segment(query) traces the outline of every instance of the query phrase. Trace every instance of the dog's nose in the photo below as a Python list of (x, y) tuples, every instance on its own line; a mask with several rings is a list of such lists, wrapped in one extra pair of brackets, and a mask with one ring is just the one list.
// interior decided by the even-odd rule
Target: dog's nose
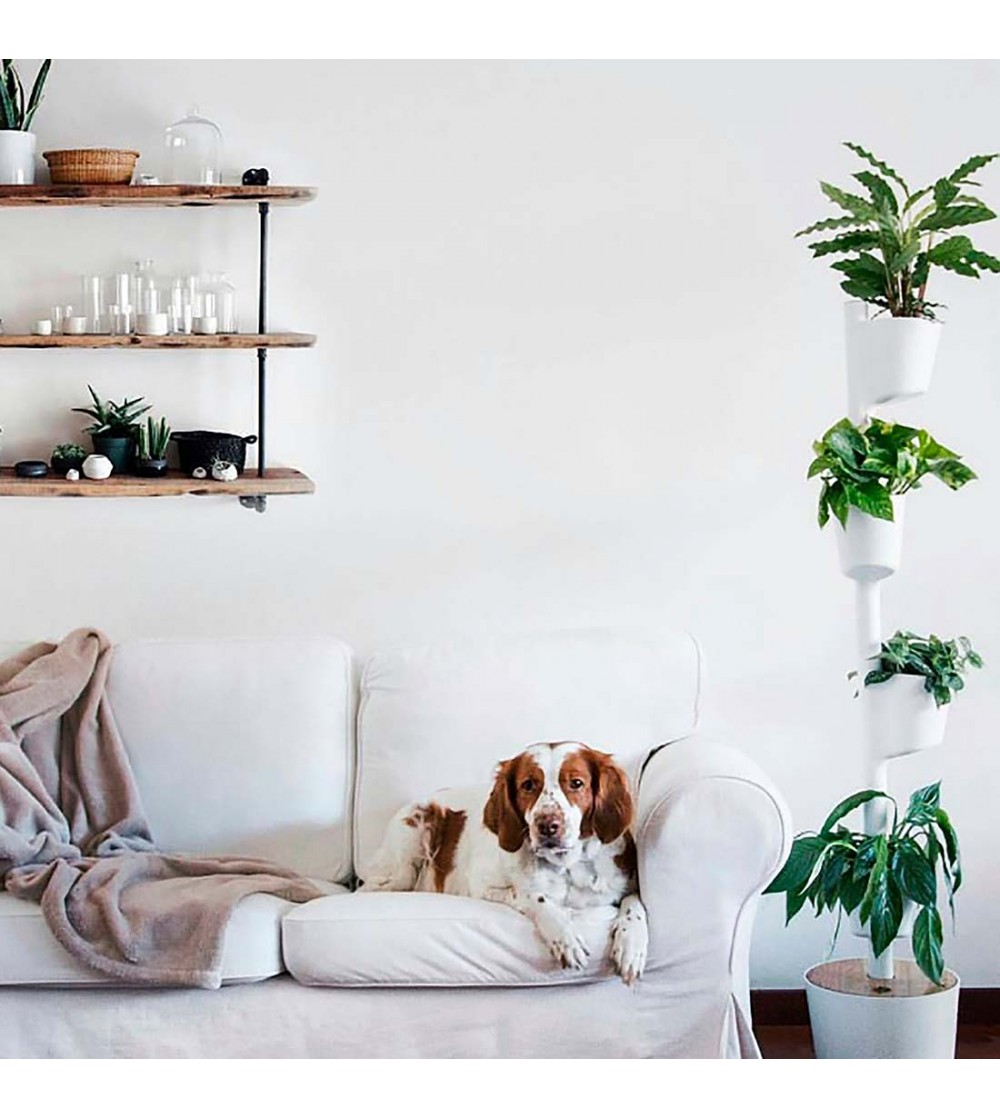
[(558, 838), (561, 832), (561, 821), (555, 816), (542, 818), (538, 824), (538, 829), (539, 833), (542, 837), (547, 839)]

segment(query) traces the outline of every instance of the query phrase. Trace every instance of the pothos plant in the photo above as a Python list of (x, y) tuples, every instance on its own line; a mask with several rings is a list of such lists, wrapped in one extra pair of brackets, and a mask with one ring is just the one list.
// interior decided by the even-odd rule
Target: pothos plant
[[(838, 911), (838, 933), (841, 915), (857, 912), (861, 923), (868, 926), (874, 955), (879, 957), (898, 935), (907, 901), (918, 907), (911, 937), (915, 962), (929, 979), (940, 986), (944, 972), (942, 919), (938, 907), (938, 873), (940, 869), (954, 923), (953, 899), (962, 882), (959, 842), (948, 814), (940, 806), (940, 781), (913, 792), (905, 814), (899, 819), (897, 802), (889, 794), (872, 788), (849, 795), (833, 809), (817, 833), (804, 833), (795, 839), (786, 863), (764, 892), (786, 894), (786, 925), (809, 902), (819, 916), (825, 910)], [(886, 834), (869, 835), (851, 830), (841, 822), (864, 803), (881, 798), (891, 802), (893, 816), (891, 828)]]
[(893, 316), (933, 319), (940, 304), (927, 302), (926, 294), (931, 267), (937, 266), (964, 276), (979, 278), (981, 271), (1000, 272), (1000, 260), (975, 248), (969, 236), (952, 232), (956, 229), (991, 220), (996, 216), (972, 191), (980, 185), (970, 177), (998, 157), (998, 153), (971, 156), (947, 176), (913, 191), (899, 173), (855, 142), (844, 144), (868, 166), (852, 175), (865, 190), (862, 196), (821, 181), (820, 189), (842, 214), (813, 223), (795, 236), (838, 230), (834, 236), (809, 243), (814, 257), (840, 256), (831, 266), (845, 277), (840, 284), (845, 292)]
[(930, 474), (955, 491), (977, 476), (970, 468), (960, 461), (961, 457), (936, 441), (926, 431), (872, 417), (859, 427), (844, 417), (812, 445), (815, 456), (808, 470), (807, 478), (820, 476), (823, 485), (819, 497), (818, 522), (822, 529), (832, 513), (845, 529), (851, 506), (878, 519), (894, 520), (892, 498), (919, 487), (922, 478)]
[[(951, 640), (944, 640), (932, 634), (928, 637), (921, 637), (909, 631), (898, 631), (887, 641), (882, 643), (879, 654), (873, 658), (878, 664), (864, 676), (864, 686), (872, 686), (887, 682), (897, 675), (923, 676), (925, 690), (933, 696), (937, 706), (941, 707), (951, 701), (954, 693), (964, 689), (964, 675), (969, 666), (982, 669), (984, 662), (967, 637), (961, 636)], [(852, 678), (858, 674), (852, 673), (848, 676)]]

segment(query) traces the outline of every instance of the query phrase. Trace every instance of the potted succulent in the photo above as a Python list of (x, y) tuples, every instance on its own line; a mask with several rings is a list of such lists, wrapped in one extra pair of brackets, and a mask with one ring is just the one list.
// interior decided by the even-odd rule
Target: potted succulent
[[(841, 801), (830, 813), (818, 832), (797, 836), (784, 866), (764, 892), (786, 894), (786, 924), (808, 903), (819, 913), (837, 911), (837, 934), (845, 914), (854, 921), (855, 930), (869, 938), (874, 959), (889, 958), (888, 975), (879, 980), (854, 975), (843, 965), (864, 961), (832, 961), (810, 969), (805, 978), (814, 1045), (819, 1057), (949, 1057), (953, 1055), (959, 984), (957, 976), (944, 968), (943, 929), (938, 903), (939, 884), (942, 880), (953, 920), (953, 897), (963, 883), (958, 838), (948, 814), (940, 806), (940, 782), (914, 791), (901, 818), (894, 798), (879, 789), (862, 790)], [(884, 832), (869, 835), (846, 827), (843, 821), (864, 804), (880, 800), (891, 806), (892, 818)], [(892, 945), (898, 936), (910, 937), (915, 964), (892, 964)], [(906, 973), (906, 986), (893, 986), (893, 977)]]
[(70, 443), (62, 443), (53, 448), (50, 459), (50, 467), (54, 474), (64, 477), (69, 470), (81, 471), (83, 462), (89, 454), (81, 445)]
[(0, 184), (31, 185), (35, 180), (36, 135), (30, 129), (43, 96), (43, 91), (52, 59), (43, 60), (28, 96), (12, 59), (2, 59), (0, 63)]
[(71, 410), (90, 416), (95, 421), (83, 430), (91, 435), (95, 454), (105, 455), (112, 463), (116, 473), (126, 473), (132, 470), (134, 463), (137, 420), (150, 409), (150, 405), (142, 405), (143, 398), (125, 399), (119, 404), (108, 401), (101, 401), (92, 387), (88, 385), (93, 406), (75, 408)]
[(970, 237), (958, 230), (993, 219), (996, 215), (973, 193), (978, 184), (970, 177), (997, 157), (997, 153), (969, 157), (946, 177), (913, 191), (899, 173), (856, 143), (845, 144), (866, 166), (852, 175), (865, 192), (859, 195), (822, 181), (819, 188), (840, 212), (799, 231), (796, 236), (833, 233), (809, 244), (814, 257), (832, 257), (832, 268), (842, 275), (841, 288), (860, 303), (849, 305), (847, 323), (847, 363), (851, 415), (862, 414), (870, 405), (923, 394), (929, 387), (941, 331), (936, 314), (941, 305), (926, 299), (930, 272), (934, 266), (977, 279), (983, 271), (1000, 272), (1000, 260), (975, 248)]
[(813, 444), (814, 457), (806, 477), (819, 476), (822, 483), (818, 508), (818, 522), (822, 529), (833, 515), (844, 530), (839, 536), (840, 564), (845, 575), (863, 582), (874, 582), (890, 575), (899, 568), (902, 544), (903, 497), (930, 474), (955, 491), (977, 476), (956, 454), (936, 441), (924, 430), (871, 417), (858, 427), (845, 417)]
[(136, 440), (137, 448), (135, 469), (137, 474), (144, 477), (160, 477), (166, 474), (168, 468), (166, 456), (171, 434), (171, 430), (165, 418), (161, 417), (159, 422), (148, 416), (145, 426), (139, 425), (136, 429)]
[(943, 741), (949, 706), (954, 694), (964, 688), (964, 676), (969, 667), (981, 668), (984, 662), (965, 636), (945, 641), (933, 634), (925, 638), (908, 631), (898, 631), (887, 641), (882, 643), (879, 653), (873, 659), (877, 663), (864, 677), (863, 702), (868, 704), (872, 739), (883, 757), (897, 757), (938, 745)]

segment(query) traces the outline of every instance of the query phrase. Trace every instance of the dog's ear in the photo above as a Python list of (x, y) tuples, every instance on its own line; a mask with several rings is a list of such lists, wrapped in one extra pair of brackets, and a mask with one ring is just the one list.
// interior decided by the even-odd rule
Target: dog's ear
[(510, 853), (518, 851), (522, 846), (526, 830), (526, 823), (516, 804), (516, 793), (513, 787), (517, 758), (512, 758), (500, 763), (496, 770), (493, 787), (484, 809), (483, 822), (486, 828), (497, 835), (501, 848)]
[(620, 837), (631, 825), (634, 813), (634, 807), (625, 773), (608, 754), (588, 748), (586, 755), (591, 766), (594, 801), (592, 811), (592, 826), (594, 832), (603, 843), (611, 843)]

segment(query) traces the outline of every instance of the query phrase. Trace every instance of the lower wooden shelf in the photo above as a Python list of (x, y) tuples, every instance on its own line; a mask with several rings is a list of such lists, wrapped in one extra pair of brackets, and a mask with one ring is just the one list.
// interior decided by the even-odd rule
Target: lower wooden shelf
[(292, 494), (311, 494), (316, 490), (313, 481), (298, 470), (282, 467), (267, 468), (263, 477), (259, 477), (254, 469), (249, 469), (233, 483), (194, 479), (176, 471), (161, 478), (146, 478), (118, 475), (103, 481), (81, 480), (74, 482), (51, 475), (42, 479), (23, 478), (16, 476), (12, 467), (0, 467), (0, 497), (92, 497), (96, 498), (181, 496), (185, 495), (253, 497)]

